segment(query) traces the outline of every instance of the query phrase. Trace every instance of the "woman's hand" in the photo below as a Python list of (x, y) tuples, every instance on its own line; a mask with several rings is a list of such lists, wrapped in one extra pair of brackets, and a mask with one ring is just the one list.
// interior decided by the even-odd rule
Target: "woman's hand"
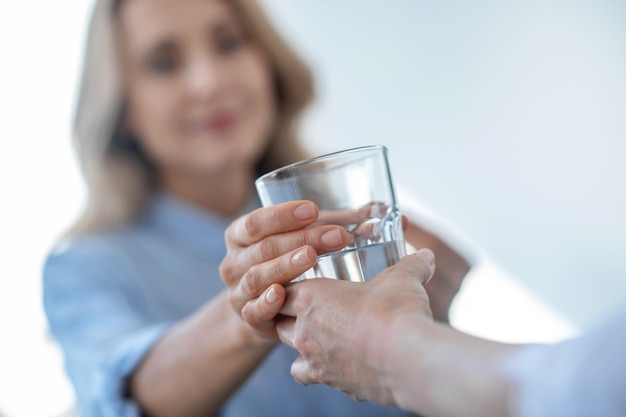
[(405, 242), (416, 249), (429, 248), (434, 252), (437, 260), (437, 268), (432, 279), (424, 285), (429, 296), (431, 309), (435, 320), (445, 323), (449, 323), (449, 311), (451, 303), (459, 290), (464, 278), (470, 269), (470, 265), (468, 261), (439, 237), (407, 219), (403, 216), (403, 223)]
[(342, 227), (334, 225), (311, 226), (319, 217), (319, 208), (311, 201), (294, 201), (258, 209), (234, 221), (225, 232), (227, 254), (220, 266), (221, 276), (228, 288), (229, 301), (235, 311), (263, 338), (277, 338), (274, 321), (285, 299), (285, 291), (284, 286), (313, 266), (318, 255), (341, 250), (349, 241), (349, 234)]

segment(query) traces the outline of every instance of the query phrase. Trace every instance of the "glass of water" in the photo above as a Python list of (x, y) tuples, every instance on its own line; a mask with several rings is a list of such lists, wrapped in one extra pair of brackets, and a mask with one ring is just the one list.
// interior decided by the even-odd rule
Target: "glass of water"
[(364, 281), (372, 278), (382, 270), (394, 264), (406, 254), (401, 215), (398, 210), (387, 155), (387, 149), (383, 146), (366, 146), (321, 156), (283, 167), (259, 177), (255, 183), (263, 207), (294, 200), (310, 200), (316, 203), (321, 211), (317, 224), (334, 224), (343, 226), (352, 236), (344, 250), (319, 256), (316, 265), (296, 280), (318, 277), (325, 277), (353, 281)]

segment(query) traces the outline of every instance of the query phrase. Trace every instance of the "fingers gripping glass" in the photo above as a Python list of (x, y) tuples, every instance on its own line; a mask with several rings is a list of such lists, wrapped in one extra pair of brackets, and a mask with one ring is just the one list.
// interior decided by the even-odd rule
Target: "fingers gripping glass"
[(394, 264), (406, 254), (401, 216), (398, 210), (387, 157), (387, 149), (383, 146), (368, 146), (338, 152), (303, 161), (275, 170), (258, 178), (255, 184), (263, 206), (268, 206), (294, 200), (310, 200), (315, 202), (321, 211), (317, 224), (334, 224), (343, 226), (351, 235), (351, 240), (343, 250), (318, 257), (317, 264), (297, 279), (325, 277), (354, 281), (364, 281), (372, 278), (385, 268)]

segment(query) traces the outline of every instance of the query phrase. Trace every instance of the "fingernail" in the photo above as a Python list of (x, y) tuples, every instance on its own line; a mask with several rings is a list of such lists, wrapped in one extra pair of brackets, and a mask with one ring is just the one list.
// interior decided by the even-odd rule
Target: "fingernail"
[(307, 220), (313, 218), (315, 215), (315, 208), (313, 204), (309, 203), (305, 203), (297, 207), (294, 211), (294, 215), (297, 219), (302, 220)]
[(266, 300), (270, 303), (272, 304), (279, 300), (279, 296), (276, 291), (274, 287), (273, 287), (267, 292), (266, 296)]
[(305, 359), (301, 357), (298, 357), (292, 364), (290, 370), (290, 372), (295, 379), (298, 374), (298, 376), (306, 372), (307, 370), (308, 365)]
[(326, 232), (320, 237), (321, 242), (325, 245), (329, 247), (335, 247), (343, 245), (343, 241), (341, 233), (339, 229), (333, 229)]
[(430, 265), (434, 265), (435, 264), (435, 260), (434, 253), (429, 249), (419, 249), (421, 250), (417, 251), (417, 255), (424, 260)]
[(310, 263), (310, 259), (308, 253), (308, 251), (304, 248), (295, 253), (292, 257), (291, 260), (292, 264), (296, 266), (304, 266)]

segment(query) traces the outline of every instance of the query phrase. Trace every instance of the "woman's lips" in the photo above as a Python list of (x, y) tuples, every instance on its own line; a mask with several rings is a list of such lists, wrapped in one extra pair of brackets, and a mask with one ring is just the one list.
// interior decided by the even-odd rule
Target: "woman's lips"
[(198, 126), (201, 131), (205, 132), (216, 133), (220, 133), (225, 132), (231, 129), (235, 126), (237, 119), (235, 115), (231, 113), (223, 113), (208, 117), (201, 121)]

